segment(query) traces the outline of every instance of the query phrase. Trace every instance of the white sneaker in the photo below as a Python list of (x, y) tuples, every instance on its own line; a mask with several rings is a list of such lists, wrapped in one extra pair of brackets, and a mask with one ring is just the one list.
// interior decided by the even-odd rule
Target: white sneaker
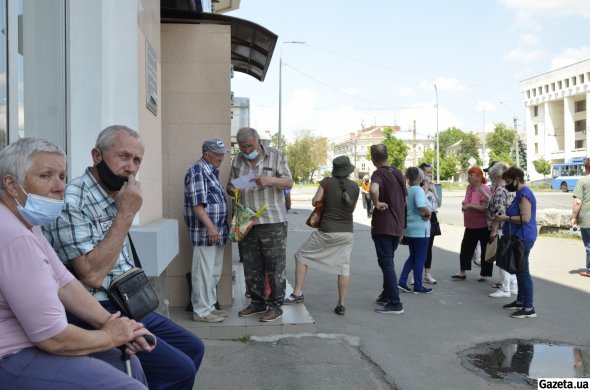
[(198, 316), (197, 314), (193, 313), (193, 320), (197, 322), (201, 322), (214, 323), (222, 322), (225, 318), (211, 313), (206, 316), (202, 317)]
[(499, 290), (495, 292), (490, 294), (489, 293), (489, 297), (496, 298), (504, 298), (512, 296), (510, 295), (512, 294), (508, 291)]
[(432, 274), (426, 274), (424, 277), (424, 282), (430, 284), (435, 284), (438, 282), (430, 275)]
[(211, 312), (213, 314), (220, 317), (229, 317), (229, 313), (230, 314), (228, 311), (224, 310), (213, 309)]

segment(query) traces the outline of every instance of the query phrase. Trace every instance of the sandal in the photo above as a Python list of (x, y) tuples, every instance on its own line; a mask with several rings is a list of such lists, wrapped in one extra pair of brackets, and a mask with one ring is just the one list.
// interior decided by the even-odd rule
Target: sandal
[(502, 287), (502, 284), (500, 283), (495, 283), (491, 285), (492, 288), (496, 288), (498, 289)]
[(589, 277), (590, 277), (590, 272), (586, 271), (583, 271), (579, 273), (580, 276)]
[(344, 315), (346, 311), (346, 308), (342, 305), (337, 305), (335, 309), (334, 310), (335, 313), (339, 315)]
[(485, 277), (480, 277), (478, 280), (478, 282), (486, 282), (487, 280), (487, 278)]
[(464, 280), (466, 279), (466, 275), (462, 275), (462, 276), (458, 274), (456, 274), (450, 277), (455, 280)]
[(298, 296), (297, 296), (292, 293), (289, 297), (285, 298), (283, 304), (287, 305), (292, 304), (304, 303), (304, 295), (302, 294)]

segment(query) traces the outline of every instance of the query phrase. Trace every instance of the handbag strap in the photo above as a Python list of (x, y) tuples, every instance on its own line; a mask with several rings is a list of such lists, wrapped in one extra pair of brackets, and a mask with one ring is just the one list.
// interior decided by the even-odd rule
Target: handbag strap
[(139, 268), (143, 268), (142, 267), (141, 263), (137, 255), (137, 253), (130, 235), (128, 232), (128, 237), (131, 249), (135, 267)]
[[(521, 228), (523, 232), (523, 240), (524, 238), (524, 227), (522, 219), (522, 214), (519, 213), (520, 223)], [(508, 223), (509, 229), (509, 235), (511, 238), (512, 234), (511, 227), (512, 223), (510, 222)]]

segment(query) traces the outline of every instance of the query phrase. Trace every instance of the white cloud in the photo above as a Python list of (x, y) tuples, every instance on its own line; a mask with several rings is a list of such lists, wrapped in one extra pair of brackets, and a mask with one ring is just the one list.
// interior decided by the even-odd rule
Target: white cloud
[(351, 87), (343, 89), (343, 92), (350, 95), (358, 95), (360, 91), (360, 88), (356, 87)]
[(512, 50), (504, 56), (504, 59), (508, 61), (513, 61), (525, 63), (533, 61), (541, 55), (541, 49), (536, 49), (526, 50), (521, 48), (517, 48)]
[(401, 96), (414, 96), (416, 95), (416, 91), (415, 88), (411, 87), (399, 87), (398, 89), (400, 97)]
[(563, 51), (553, 58), (551, 62), (551, 70), (553, 70), (576, 63), (577, 62), (590, 58), (590, 47), (584, 46), (578, 48), (568, 48)]
[(491, 102), (483, 100), (479, 100), (475, 108), (475, 111), (484, 112), (488, 112), (495, 111), (495, 107)]
[(590, 2), (587, 0), (562, 0), (558, 1), (552, 0), (502, 0), (506, 7), (520, 13), (539, 14), (549, 16), (565, 16), (572, 15), (581, 16), (586, 18), (590, 18)]
[(530, 33), (525, 33), (527, 34), (522, 34), (520, 37), (520, 42), (524, 45), (536, 45), (540, 42), (539, 41), (538, 37), (534, 34)]
[(420, 84), (422, 88), (433, 89), (435, 84), (439, 91), (465, 91), (470, 89), (465, 85), (460, 83), (458, 79), (452, 78), (445, 78), (439, 77), (431, 83), (424, 81)]

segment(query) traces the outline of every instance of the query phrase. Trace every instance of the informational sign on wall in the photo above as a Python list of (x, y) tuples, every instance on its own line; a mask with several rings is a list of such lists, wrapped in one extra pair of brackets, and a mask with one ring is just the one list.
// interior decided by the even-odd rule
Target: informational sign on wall
[(145, 51), (146, 59), (145, 57), (146, 71), (145, 69), (146, 77), (146, 106), (154, 115), (158, 115), (158, 106), (159, 104), (157, 92), (157, 64), (158, 62), (156, 53), (147, 40), (146, 41), (145, 47)]

